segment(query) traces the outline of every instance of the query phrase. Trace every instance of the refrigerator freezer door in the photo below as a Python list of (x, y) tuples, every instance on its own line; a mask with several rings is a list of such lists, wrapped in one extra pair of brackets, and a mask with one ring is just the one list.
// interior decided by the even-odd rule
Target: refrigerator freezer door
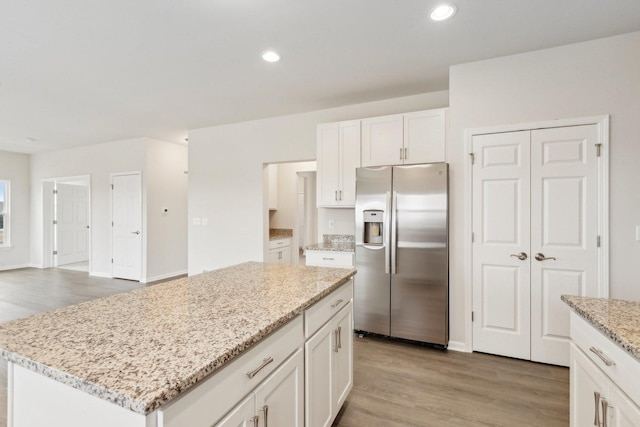
[[(356, 187), (356, 205), (355, 214), (356, 225), (355, 248), (356, 266), (358, 273), (355, 279), (354, 298), (354, 317), (355, 329), (385, 335), (390, 335), (390, 281), (388, 272), (390, 252), (389, 243), (389, 211), (391, 188), (391, 167), (357, 168)], [(364, 211), (382, 211), (383, 215), (382, 229), (378, 232), (382, 234), (382, 245), (368, 245), (364, 243)]]
[(396, 202), (392, 209), (392, 220), (396, 228), (394, 238), (396, 246), (395, 255), (391, 257), (392, 270), (396, 272), (391, 277), (391, 336), (442, 345), (448, 345), (448, 223), (447, 219), (448, 201), (448, 165), (443, 163), (393, 167), (393, 189)]

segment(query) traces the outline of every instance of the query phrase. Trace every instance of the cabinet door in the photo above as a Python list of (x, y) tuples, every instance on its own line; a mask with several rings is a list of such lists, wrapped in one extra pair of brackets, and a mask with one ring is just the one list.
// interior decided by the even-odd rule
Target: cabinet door
[(270, 250), (268, 253), (268, 262), (273, 263), (279, 263), (280, 256), (281, 250), (279, 249), (273, 249), (275, 250)]
[(340, 175), (340, 132), (339, 123), (330, 123), (317, 126), (317, 206), (336, 206), (338, 203), (338, 193), (340, 185), (339, 181)]
[(438, 162), (445, 162), (446, 116), (446, 109), (430, 110), (404, 114), (404, 164), (412, 164)]
[(290, 264), (291, 262), (291, 246), (283, 248), (280, 250), (281, 256), (280, 254), (281, 257), (279, 261), (279, 263), (284, 264)]
[(304, 427), (304, 366), (303, 349), (299, 348), (294, 355), (267, 379), (263, 383), (257, 390), (255, 394), (256, 398), (257, 414), (261, 420), (260, 425), (265, 426), (269, 425), (273, 426)]
[(333, 353), (337, 349), (334, 332), (335, 324), (330, 321), (305, 343), (305, 409), (306, 427), (330, 427), (333, 420), (332, 389), (332, 376), (334, 358)]
[(239, 404), (225, 417), (221, 421), (214, 426), (216, 427), (257, 427), (257, 417), (255, 417), (255, 396), (252, 394)]
[(340, 174), (339, 205), (347, 207), (355, 207), (355, 202), (356, 172), (356, 168), (360, 167), (361, 143), (361, 134), (360, 121), (340, 122)]
[(336, 315), (335, 322), (338, 336), (337, 345), (338, 351), (333, 353), (334, 360), (333, 379), (333, 416), (335, 417), (346, 399), (353, 385), (353, 305), (351, 302)]
[(403, 115), (392, 115), (390, 116), (379, 117), (362, 120), (362, 159), (361, 163), (363, 167), (401, 164), (403, 159)]
[(640, 426), (640, 408), (635, 404), (621, 391), (615, 385), (610, 385), (609, 398), (610, 406), (608, 411), (607, 426), (614, 427), (635, 427)]
[(594, 421), (597, 417), (600, 422), (602, 422), (601, 409), (601, 401), (596, 399), (595, 393), (599, 393), (602, 398), (606, 398), (608, 390), (608, 380), (604, 374), (587, 358), (577, 346), (570, 344), (570, 418), (572, 427), (581, 427), (594, 425)]

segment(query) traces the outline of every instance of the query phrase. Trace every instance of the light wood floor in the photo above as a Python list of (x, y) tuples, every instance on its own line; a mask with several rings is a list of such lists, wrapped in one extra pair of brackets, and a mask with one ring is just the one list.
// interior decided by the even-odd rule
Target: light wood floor
[[(354, 387), (335, 423), (335, 427), (390, 426), (506, 426), (567, 426), (569, 422), (569, 388), (568, 369), (477, 353), (446, 352), (426, 347), (380, 338), (355, 338)], [(86, 273), (54, 269), (22, 269), (9, 272), (0, 272), (0, 323), (60, 307), (135, 289), (145, 285), (129, 281), (89, 277)], [(6, 361), (0, 361), (0, 427), (6, 427)]]

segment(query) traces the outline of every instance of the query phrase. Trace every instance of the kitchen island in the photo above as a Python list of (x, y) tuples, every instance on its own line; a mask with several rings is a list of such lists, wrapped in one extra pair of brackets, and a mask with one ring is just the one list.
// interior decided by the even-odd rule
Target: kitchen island
[[(269, 264), (250, 262), (200, 275), (173, 281), (17, 320), (0, 325), (0, 356), (9, 361), (8, 407), (9, 427), (49, 426), (138, 426), (153, 427), (222, 425), (241, 408), (253, 422), (267, 416), (266, 405), (258, 405), (258, 394), (271, 379), (295, 400), (285, 415), (295, 417), (290, 426), (303, 425), (303, 414), (309, 426), (315, 410), (305, 410), (304, 404), (312, 397), (324, 408), (323, 399), (329, 402), (325, 412), (334, 417), (351, 387), (352, 303), (352, 270)], [(327, 331), (330, 360), (325, 364), (337, 372), (329, 385), (303, 381), (303, 377), (314, 378), (313, 366), (320, 365), (312, 342)], [(274, 424), (280, 414), (273, 406), (269, 415)], [(318, 396), (325, 388), (329, 396)]]
[(588, 297), (563, 295), (562, 299), (572, 310), (570, 317), (571, 338), (570, 355), (570, 395), (571, 427), (594, 425), (606, 427), (631, 427), (640, 426), (640, 340), (640, 302)]

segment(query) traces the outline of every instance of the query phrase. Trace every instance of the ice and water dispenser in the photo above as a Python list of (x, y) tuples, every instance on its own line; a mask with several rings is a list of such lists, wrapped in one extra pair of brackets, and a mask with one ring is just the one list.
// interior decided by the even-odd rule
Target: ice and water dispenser
[(363, 212), (364, 230), (364, 236), (363, 243), (366, 245), (383, 245), (383, 218), (384, 212), (381, 210), (366, 210)]

